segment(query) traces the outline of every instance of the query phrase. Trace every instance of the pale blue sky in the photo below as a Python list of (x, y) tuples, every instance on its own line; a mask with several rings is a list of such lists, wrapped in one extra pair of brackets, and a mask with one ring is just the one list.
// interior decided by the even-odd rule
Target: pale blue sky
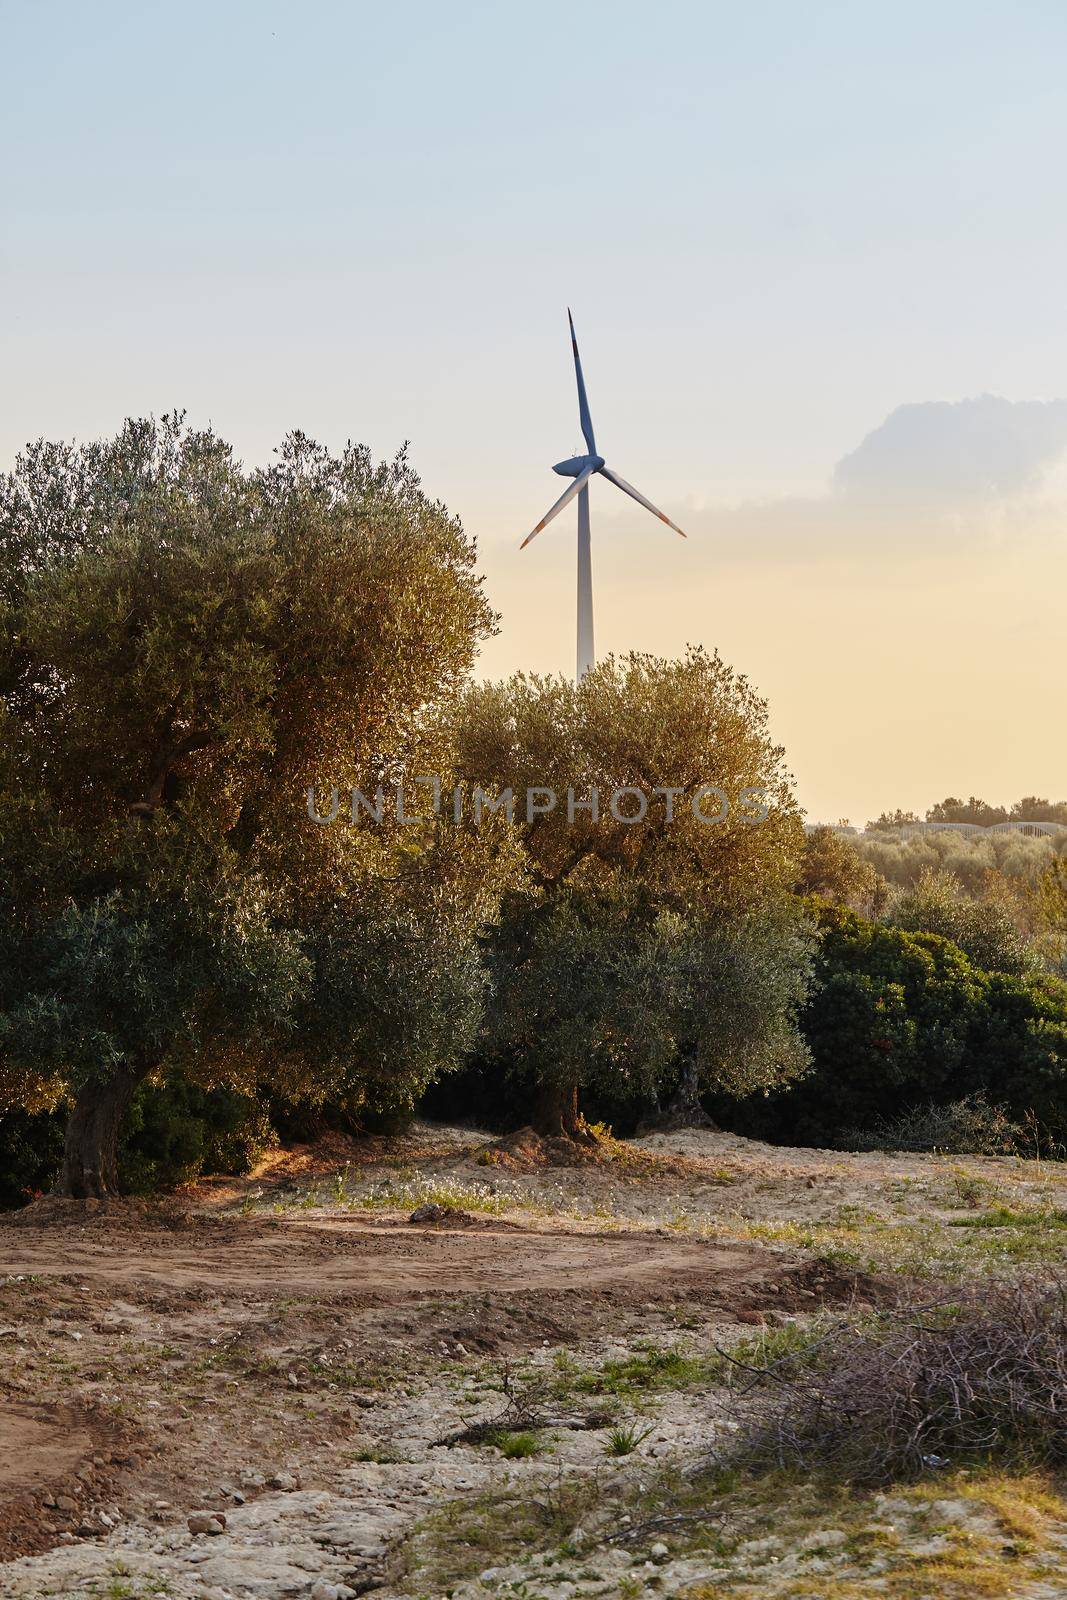
[[(600, 493), (594, 503), (598, 647), (680, 650), (690, 637), (717, 645), (767, 691), (809, 805), (826, 814), (929, 801), (949, 787), (1067, 787), (1066, 758), (1045, 748), (1037, 721), (1022, 747), (1008, 700), (958, 749), (935, 721), (899, 728), (899, 698), (878, 699), (895, 638), (965, 695), (986, 654), (946, 648), (905, 594), (930, 595), (929, 538), (909, 539), (892, 631), (863, 691), (866, 722), (883, 732), (862, 773), (845, 764), (830, 717), (829, 663), (810, 647), (810, 621), (835, 593), (845, 648), (863, 651), (874, 624), (856, 622), (857, 602), (877, 582), (859, 556), (884, 561), (887, 535), (855, 521), (857, 543), (842, 575), (837, 534), (809, 526), (836, 464), (900, 404), (993, 393), (1025, 401), (1067, 395), (1067, 219), (1060, 192), (1067, 142), (1067, 10), (1054, 3), (452, 5), (57, 3), (0, 3), (4, 61), (0, 466), (31, 436), (100, 435), (129, 414), (183, 405), (257, 461), (295, 424), (335, 446), (351, 435), (386, 454), (407, 437), (423, 478), (476, 532), (505, 631), (486, 654), (488, 668), (572, 668), (573, 529), (564, 517), (518, 560), (517, 543), (562, 487), (546, 469), (579, 443), (563, 312), (574, 305), (600, 447), (619, 469), (694, 531), (688, 548)], [(1005, 514), (1016, 532), (1027, 520), (998, 504), (980, 552), (934, 551), (954, 565), (947, 603), (996, 591)], [(1056, 663), (1047, 586), (1064, 550), (1054, 539), (1036, 581), (1016, 692)], [(794, 524), (779, 515), (769, 539), (720, 518), (723, 505), (802, 498), (807, 510)], [(990, 767), (987, 747), (1011, 736), (1010, 761)]]

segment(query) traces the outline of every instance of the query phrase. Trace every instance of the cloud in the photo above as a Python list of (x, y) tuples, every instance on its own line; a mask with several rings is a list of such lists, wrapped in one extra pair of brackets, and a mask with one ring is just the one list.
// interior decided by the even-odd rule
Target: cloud
[[(697, 505), (655, 497), (691, 538), (683, 559), (689, 576), (712, 576), (724, 566), (757, 566), (770, 560), (799, 567), (828, 561), (879, 568), (879, 582), (905, 587), (914, 584), (923, 558), (969, 559), (966, 554), (1012, 550), (1017, 557), (1063, 560), (1067, 519), (1067, 400), (1014, 402), (988, 395), (958, 402), (919, 402), (901, 406), (836, 465), (830, 489), (818, 494)], [(595, 524), (621, 551), (633, 549), (636, 561), (643, 561), (652, 529), (647, 515), (621, 496), (601, 493), (595, 502)], [(659, 570), (642, 581), (669, 588), (676, 581), (677, 563), (668, 555)]]
[(1020, 496), (1039, 488), (1048, 470), (1067, 449), (1067, 400), (1012, 402), (990, 394), (956, 402), (925, 402), (902, 405), (836, 465), (832, 478), (835, 492), (853, 502), (949, 507)]

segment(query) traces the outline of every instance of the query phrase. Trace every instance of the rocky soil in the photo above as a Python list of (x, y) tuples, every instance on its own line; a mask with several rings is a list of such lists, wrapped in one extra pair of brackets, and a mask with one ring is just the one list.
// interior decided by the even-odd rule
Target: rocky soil
[[(524, 1137), (499, 1142), (466, 1130), (420, 1127), (401, 1140), (340, 1140), (271, 1158), (248, 1180), (208, 1183), (167, 1203), (95, 1206), (47, 1201), (0, 1220), (0, 1594), (225, 1600), (378, 1596), (654, 1596), (911, 1594), (929, 1568), (932, 1593), (1067, 1594), (1059, 1575), (1067, 1517), (1048, 1482), (1013, 1491), (968, 1482), (838, 1502), (799, 1491), (712, 1491), (700, 1474), (730, 1418), (699, 1364), (711, 1354), (831, 1315), (856, 1315), (894, 1293), (929, 1228), (952, 1238), (953, 1271), (978, 1271), (1025, 1259), (1011, 1225), (967, 1228), (980, 1218), (1054, 1216), (1063, 1199), (1059, 1172), (1036, 1163), (783, 1151), (710, 1132), (657, 1136), (582, 1156)], [(1051, 1224), (1014, 1229), (1045, 1265), (1067, 1239)], [(1012, 1589), (976, 1588), (987, 1563), (1001, 1566), (1013, 1547)]]

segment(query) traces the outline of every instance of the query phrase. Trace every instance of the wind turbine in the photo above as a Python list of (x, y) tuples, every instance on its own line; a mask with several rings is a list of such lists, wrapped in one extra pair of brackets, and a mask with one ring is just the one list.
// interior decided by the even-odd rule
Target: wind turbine
[(581, 427), (588, 453), (557, 463), (551, 470), (575, 480), (521, 544), (523, 549), (577, 496), (578, 502), (577, 619), (577, 676), (579, 681), (594, 664), (594, 646), (589, 495), (589, 482), (595, 474), (599, 474), (632, 498), (684, 538), (685, 533), (636, 489), (608, 467), (597, 451), (572, 316), (568, 307), (568, 318), (576, 376)]

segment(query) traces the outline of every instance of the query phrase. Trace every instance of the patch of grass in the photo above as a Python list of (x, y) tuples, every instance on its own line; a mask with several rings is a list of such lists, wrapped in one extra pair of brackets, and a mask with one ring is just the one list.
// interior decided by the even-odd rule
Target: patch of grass
[[(1037, 1222), (1018, 1227), (1002, 1221), (977, 1224), (973, 1218), (953, 1218), (948, 1222), (922, 1218), (903, 1220), (885, 1218), (869, 1211), (858, 1215), (852, 1210), (830, 1223), (804, 1223), (792, 1220), (765, 1222), (741, 1218), (730, 1218), (732, 1236), (797, 1248), (842, 1265), (877, 1274), (890, 1273), (907, 1277), (958, 1281), (999, 1272), (1005, 1264), (1067, 1263), (1067, 1225), (1042, 1226)], [(1029, 1212), (1011, 1212), (1003, 1208), (1008, 1217), (1029, 1216)], [(1034, 1216), (1053, 1217), (1060, 1213), (1035, 1211)]]
[(607, 1360), (601, 1367), (560, 1373), (555, 1392), (563, 1394), (611, 1395), (631, 1399), (659, 1391), (691, 1388), (705, 1378), (706, 1358), (675, 1345), (663, 1348), (647, 1345), (626, 1358)]
[(530, 1552), (558, 1549), (602, 1500), (596, 1477), (567, 1475), (561, 1470), (553, 1480), (536, 1488), (524, 1488), (521, 1492), (495, 1490), (445, 1503), (415, 1527), (405, 1546), (406, 1572), (402, 1580), (408, 1593), (419, 1595), (447, 1593), (464, 1580), (477, 1574), (489, 1564), (500, 1564)]
[(1004, 1228), (1036, 1228), (1067, 1229), (1067, 1211), (1042, 1208), (1030, 1208), (1014, 1210), (1003, 1204), (999, 1204), (975, 1216), (950, 1219), (948, 1226), (959, 1228), (999, 1229)]
[(519, 1204), (515, 1195), (501, 1192), (485, 1184), (461, 1182), (455, 1179), (434, 1179), (429, 1177), (415, 1176), (399, 1183), (390, 1177), (371, 1190), (352, 1198), (350, 1203), (365, 1209), (413, 1209), (425, 1205), (437, 1205), (444, 1209), (499, 1214)]
[(504, 1458), (510, 1460), (526, 1459), (541, 1454), (545, 1445), (536, 1431), (524, 1431), (522, 1432), (510, 1432), (491, 1437), (486, 1442), (493, 1444)]
[(641, 1443), (650, 1436), (654, 1429), (650, 1427), (639, 1429), (636, 1424), (626, 1424), (615, 1427), (610, 1433), (604, 1449), (608, 1455), (619, 1457), (629, 1455), (638, 1448)]
[(713, 1385), (731, 1385), (739, 1375), (752, 1376), (741, 1369), (756, 1368), (762, 1370), (793, 1356), (799, 1360), (818, 1338), (823, 1324), (808, 1322), (763, 1328), (756, 1336), (740, 1340), (727, 1351), (703, 1352), (680, 1344), (660, 1347), (645, 1343), (628, 1356), (608, 1360), (598, 1367), (580, 1368), (566, 1352), (557, 1354), (551, 1392), (559, 1400), (585, 1395), (637, 1402), (661, 1392), (693, 1390)]
[(819, 1321), (805, 1324), (792, 1323), (762, 1328), (757, 1335), (741, 1340), (706, 1360), (703, 1372), (707, 1380), (730, 1386), (739, 1381), (750, 1382), (754, 1371), (762, 1372), (787, 1362), (792, 1369), (802, 1363), (817, 1351), (826, 1323)]
[[(687, 1600), (802, 1600), (868, 1600), (875, 1592), (889, 1600), (965, 1600), (980, 1596), (1018, 1596), (1051, 1575), (1067, 1525), (1067, 1508), (1047, 1478), (1038, 1475), (950, 1474), (931, 1484), (896, 1487), (887, 1496), (857, 1495), (822, 1478), (776, 1473), (761, 1481), (744, 1477), (733, 1484), (705, 1483), (703, 1492), (718, 1495), (731, 1534), (714, 1551), (723, 1570), (715, 1578), (686, 1591)], [(779, 1580), (776, 1568), (787, 1553), (801, 1553), (800, 1569)], [(945, 1522), (938, 1508), (946, 1502), (967, 1507), (963, 1521)], [(775, 1531), (769, 1545), (755, 1558), (744, 1549), (747, 1539), (762, 1539), (770, 1527)], [(811, 1542), (813, 1530), (832, 1530), (845, 1535), (844, 1541)], [(682, 1503), (676, 1488), (658, 1492), (670, 1504)], [(823, 1570), (804, 1574), (804, 1562), (819, 1559)], [(701, 1492), (699, 1479), (688, 1492)]]

